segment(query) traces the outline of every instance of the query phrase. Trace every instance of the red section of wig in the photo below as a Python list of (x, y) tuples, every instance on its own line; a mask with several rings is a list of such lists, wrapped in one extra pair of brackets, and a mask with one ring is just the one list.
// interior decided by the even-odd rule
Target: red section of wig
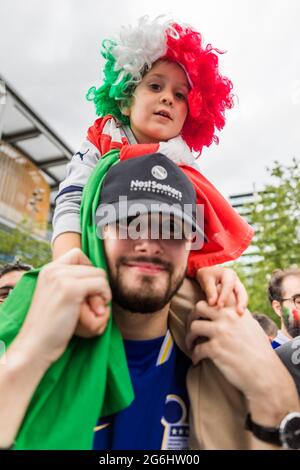
[(215, 133), (216, 129), (220, 130), (224, 127), (225, 121), (225, 110), (233, 107), (232, 82), (227, 78), (220, 74), (218, 68), (218, 54), (223, 53), (209, 45), (204, 48), (203, 47), (201, 34), (197, 32), (174, 23), (172, 26), (177, 32), (180, 38), (175, 38), (168, 34), (167, 37), (167, 52), (164, 58), (171, 61), (178, 62), (186, 71), (193, 86), (188, 96), (189, 113), (184, 125), (182, 132), (182, 136), (191, 149), (197, 152), (201, 153), (203, 146), (210, 146), (213, 141), (218, 143), (218, 138)]

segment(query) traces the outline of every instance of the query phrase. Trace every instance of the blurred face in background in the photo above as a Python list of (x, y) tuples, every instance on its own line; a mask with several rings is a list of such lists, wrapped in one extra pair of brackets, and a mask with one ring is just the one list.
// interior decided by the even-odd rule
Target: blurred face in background
[(283, 279), (282, 286), (282, 297), (280, 301), (281, 302), (273, 300), (272, 305), (274, 310), (280, 317), (284, 326), (283, 330), (292, 338), (300, 335), (300, 275), (290, 275)]
[(0, 277), (0, 304), (4, 302), (10, 293), (24, 274), (27, 271), (15, 270), (17, 271), (12, 271), (5, 274)]

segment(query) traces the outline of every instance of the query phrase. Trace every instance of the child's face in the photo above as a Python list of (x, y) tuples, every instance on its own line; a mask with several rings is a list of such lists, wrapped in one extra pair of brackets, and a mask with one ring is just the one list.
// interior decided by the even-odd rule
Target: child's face
[(176, 63), (164, 61), (158, 61), (144, 77), (135, 90), (133, 96), (133, 101), (130, 107), (123, 110), (124, 114), (129, 115), (131, 128), (136, 138), (139, 143), (153, 143), (161, 141), (166, 141), (180, 134), (188, 112), (188, 106), (187, 99), (190, 88), (189, 82), (183, 69)]

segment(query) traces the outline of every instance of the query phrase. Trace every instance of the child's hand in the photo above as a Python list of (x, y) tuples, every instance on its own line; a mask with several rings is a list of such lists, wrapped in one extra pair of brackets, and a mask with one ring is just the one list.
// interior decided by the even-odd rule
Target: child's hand
[(86, 338), (90, 338), (92, 337), (101, 335), (105, 331), (109, 318), (110, 312), (110, 308), (108, 304), (111, 299), (111, 295), (110, 288), (107, 282), (107, 290), (104, 296), (97, 295), (91, 296), (85, 302), (81, 304), (81, 309), (78, 323), (75, 331), (75, 335)]
[(237, 312), (242, 315), (247, 307), (248, 301), (248, 296), (245, 288), (235, 272), (231, 269), (218, 266), (214, 266), (212, 267), (207, 267), (198, 269), (196, 277), (197, 280), (206, 295), (210, 306), (216, 305), (221, 308), (228, 304), (229, 300), (235, 299), (233, 303), (235, 303)]

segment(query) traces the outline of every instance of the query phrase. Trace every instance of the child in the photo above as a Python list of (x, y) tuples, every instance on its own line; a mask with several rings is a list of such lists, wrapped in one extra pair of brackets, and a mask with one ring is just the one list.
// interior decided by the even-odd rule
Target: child
[[(120, 149), (120, 158), (129, 158), (150, 153), (161, 152), (182, 166), (183, 171), (191, 178), (196, 190), (199, 203), (204, 204), (206, 242), (201, 251), (190, 253), (188, 274), (199, 279), (204, 287), (211, 272), (199, 269), (237, 258), (246, 248), (251, 240), (253, 231), (233, 210), (212, 185), (200, 174), (192, 151), (201, 153), (203, 146), (210, 146), (213, 141), (219, 142), (214, 131), (222, 129), (225, 123), (224, 112), (233, 106), (231, 81), (219, 73), (217, 51), (210, 44), (204, 48), (201, 35), (189, 27), (156, 18), (153, 22), (145, 16), (139, 20), (137, 27), (122, 28), (119, 41), (104, 40), (102, 54), (106, 60), (103, 85), (99, 88), (91, 87), (86, 99), (94, 101), (97, 113), (100, 117), (88, 131), (87, 138), (79, 152), (75, 154), (68, 166), (66, 179), (60, 184), (53, 221), (53, 250), (55, 259), (72, 248), (81, 246), (79, 213), (83, 187), (100, 157), (115, 147)], [(216, 281), (220, 278), (219, 271), (214, 271)]]

